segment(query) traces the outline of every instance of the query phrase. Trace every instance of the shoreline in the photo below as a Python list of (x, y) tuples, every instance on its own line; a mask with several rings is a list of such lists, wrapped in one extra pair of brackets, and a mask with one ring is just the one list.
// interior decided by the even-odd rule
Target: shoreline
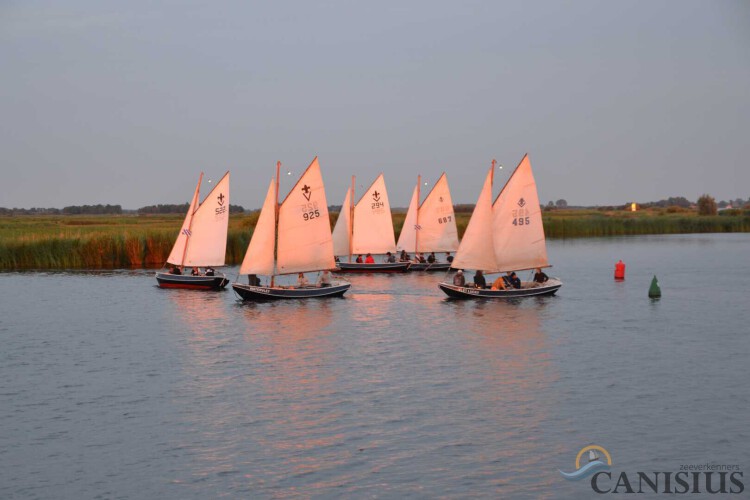
[[(0, 217), (0, 271), (19, 271), (143, 269), (159, 269), (168, 256), (183, 219), (182, 215), (148, 216), (60, 216), (22, 216)], [(624, 236), (721, 233), (750, 233), (750, 211), (744, 210), (739, 214), (704, 216), (681, 213), (664, 213), (655, 211), (629, 212), (601, 212), (594, 210), (543, 211), (545, 234), (548, 239), (602, 238)], [(257, 212), (231, 218), (227, 246), (226, 261), (228, 266), (241, 263), (258, 217)], [(456, 213), (459, 238), (464, 234), (470, 213)], [(397, 238), (403, 224), (405, 214), (395, 213), (393, 219)], [(332, 212), (331, 225), (335, 224), (338, 214)]]

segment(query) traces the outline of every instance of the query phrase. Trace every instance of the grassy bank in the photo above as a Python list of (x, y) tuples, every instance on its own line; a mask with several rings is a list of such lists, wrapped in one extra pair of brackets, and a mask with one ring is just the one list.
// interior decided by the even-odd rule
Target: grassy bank
[[(0, 270), (47, 269), (95, 269), (160, 267), (166, 260), (183, 219), (180, 215), (124, 216), (32, 216), (0, 217)], [(563, 238), (658, 234), (731, 232), (750, 232), (750, 215), (747, 211), (725, 215), (702, 217), (690, 212), (669, 213), (665, 210), (635, 212), (604, 212), (593, 210), (556, 210), (544, 213), (545, 232), (549, 238)], [(237, 264), (241, 262), (257, 219), (257, 213), (231, 217), (227, 245), (227, 264)], [(459, 236), (463, 236), (470, 214), (459, 213), (457, 217)], [(393, 214), (397, 238), (403, 224), (405, 214)], [(332, 226), (337, 218), (337, 214), (332, 214)]]

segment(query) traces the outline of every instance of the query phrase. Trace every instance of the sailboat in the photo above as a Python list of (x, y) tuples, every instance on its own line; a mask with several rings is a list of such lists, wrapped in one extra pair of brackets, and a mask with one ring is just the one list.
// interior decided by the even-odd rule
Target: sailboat
[[(411, 200), (397, 245), (397, 251), (403, 251), (416, 254), (430, 252), (455, 252), (459, 245), (454, 210), (446, 175), (444, 171), (421, 205), (419, 204), (421, 183), (421, 176), (419, 176)], [(429, 271), (448, 270), (452, 265), (448, 262), (435, 262), (431, 263), (411, 262), (410, 271), (419, 270)]]
[(193, 275), (189, 274), (177, 274), (177, 270), (182, 273), (191, 268), (208, 268), (225, 265), (225, 259), (229, 213), (229, 173), (228, 170), (203, 201), (199, 204), (201, 183), (204, 174), (201, 172), (192, 200), (178, 236), (167, 260), (167, 264), (172, 266), (172, 272), (160, 271), (156, 273), (157, 284), (163, 288), (178, 288), (208, 290), (216, 290), (224, 288), (230, 281), (223, 274), (207, 270), (206, 274)]
[[(257, 223), (240, 269), (240, 274), (248, 276), (249, 284), (233, 283), (232, 287), (236, 294), (244, 300), (299, 299), (341, 296), (352, 286), (348, 282), (331, 280), (320, 285), (302, 286), (281, 286), (276, 284), (276, 276), (319, 271), (328, 272), (336, 268), (328, 209), (323, 181), (317, 156), (315, 158), (283, 201), (279, 205), (279, 175), (281, 163), (277, 163), (276, 178), (272, 179)], [(258, 275), (269, 276), (270, 282), (266, 287), (258, 281), (252, 282)]]
[[(491, 202), (493, 177), (496, 161), (493, 162), (452, 265), (456, 269), (468, 269), (481, 270), (487, 274), (526, 270), (549, 267), (545, 239), (537, 190), (528, 155), (525, 155), (494, 202)], [(563, 284), (559, 279), (550, 278), (542, 284), (532, 281), (521, 282), (520, 289), (508, 286), (504, 289), (478, 288), (472, 285), (462, 286), (445, 281), (438, 285), (450, 298), (503, 298), (548, 295), (554, 294)]]
[(407, 272), (410, 262), (352, 262), (353, 255), (373, 255), (390, 253), (394, 254), (396, 249), (392, 218), (383, 174), (380, 174), (363, 195), (357, 204), (353, 206), (355, 179), (352, 175), (352, 186), (347, 192), (337, 221), (333, 231), (334, 254), (341, 257), (347, 256), (347, 262), (339, 261), (338, 266), (342, 272), (368, 273), (377, 272)]

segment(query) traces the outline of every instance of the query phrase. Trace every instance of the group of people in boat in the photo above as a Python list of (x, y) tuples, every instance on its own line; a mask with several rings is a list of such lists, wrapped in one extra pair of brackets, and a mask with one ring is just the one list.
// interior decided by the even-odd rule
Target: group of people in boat
[[(491, 284), (490, 289), (495, 290), (520, 289), (522, 285), (520, 279), (515, 272), (508, 272), (505, 276), (500, 276)], [(481, 270), (477, 270), (473, 278), (473, 282), (468, 285), (475, 288), (486, 289), (488, 288), (485, 276)], [(466, 280), (463, 270), (459, 269), (454, 276), (453, 283), (456, 286), (467, 287)], [(540, 268), (536, 268), (533, 283), (544, 284), (549, 278)]]
[[(427, 263), (432, 264), (438, 261), (435, 252), (431, 252), (426, 258), (423, 253), (416, 253), (413, 261), (409, 254), (404, 250), (402, 250), (397, 261), (402, 262)], [(357, 263), (374, 264), (375, 260), (371, 253), (367, 253), (363, 259), (362, 254), (358, 254), (355, 261)], [(390, 251), (385, 254), (383, 261), (385, 263), (396, 263), (398, 258)], [(451, 256), (450, 252), (446, 252), (446, 261), (450, 264), (453, 260), (453, 256)], [(338, 257), (336, 259), (338, 262)]]
[[(319, 287), (328, 287), (332, 286), (332, 273), (328, 270), (322, 270), (316, 283), (312, 285), (305, 275), (304, 273), (298, 273), (297, 281), (295, 285), (290, 286), (289, 288), (308, 288), (312, 286)], [(256, 274), (248, 274), (248, 281), (250, 286), (261, 286), (261, 282)]]
[[(200, 267), (193, 267), (191, 271), (192, 276), (215, 276), (215, 270), (210, 267), (205, 267), (205, 272), (201, 272)], [(182, 275), (183, 273), (181, 267), (174, 265), (170, 268), (169, 274), (178, 275)]]

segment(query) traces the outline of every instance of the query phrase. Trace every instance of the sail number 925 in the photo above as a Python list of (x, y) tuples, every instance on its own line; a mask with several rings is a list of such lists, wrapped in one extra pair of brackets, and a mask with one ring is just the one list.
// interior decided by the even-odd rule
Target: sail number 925
[(313, 202), (305, 203), (300, 206), (302, 214), (303, 220), (308, 221), (312, 220), (321, 216), (320, 210), (318, 208), (317, 203)]
[(516, 226), (530, 225), (530, 217), (518, 217), (513, 219), (512, 223), (515, 227)]

